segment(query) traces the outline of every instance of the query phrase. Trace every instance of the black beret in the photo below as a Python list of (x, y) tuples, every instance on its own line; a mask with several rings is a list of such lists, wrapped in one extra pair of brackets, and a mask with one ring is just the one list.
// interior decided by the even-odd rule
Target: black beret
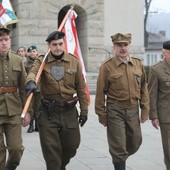
[(30, 52), (32, 50), (37, 50), (37, 47), (34, 45), (30, 46), (27, 50), (27, 52)]
[(55, 31), (51, 33), (50, 33), (47, 38), (46, 41), (49, 42), (53, 40), (62, 39), (65, 35), (65, 33), (60, 31)]
[(167, 41), (163, 43), (163, 49), (168, 50), (170, 50), (170, 41)]

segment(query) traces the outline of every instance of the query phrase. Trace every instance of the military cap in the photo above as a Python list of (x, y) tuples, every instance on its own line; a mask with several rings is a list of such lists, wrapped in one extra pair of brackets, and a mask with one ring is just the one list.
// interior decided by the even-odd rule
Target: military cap
[(131, 43), (131, 34), (129, 33), (125, 34), (119, 33), (116, 34), (111, 36), (111, 37), (113, 44), (120, 43), (129, 43), (127, 44)]
[(167, 41), (163, 43), (163, 49), (168, 50), (170, 50), (170, 41)]
[(0, 32), (7, 33), (5, 34), (10, 34), (11, 32), (11, 30), (7, 28), (2, 25), (0, 25)]
[(29, 52), (33, 50), (37, 50), (37, 47), (34, 45), (30, 46), (27, 50), (27, 52)]
[(65, 35), (65, 33), (60, 31), (55, 31), (51, 33), (50, 33), (47, 38), (46, 41), (49, 42), (53, 40), (55, 40), (62, 39)]

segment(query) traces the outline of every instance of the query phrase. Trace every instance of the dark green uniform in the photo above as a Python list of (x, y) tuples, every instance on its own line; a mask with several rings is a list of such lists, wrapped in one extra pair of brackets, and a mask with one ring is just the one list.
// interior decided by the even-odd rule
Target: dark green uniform
[[(37, 90), (35, 93), (34, 93), (30, 108), (31, 110), (31, 112), (30, 112), (32, 116), (27, 132), (30, 132), (28, 133), (35, 131), (33, 130), (38, 131), (37, 116), (41, 100), (41, 96), (39, 84)], [(34, 59), (28, 56), (25, 61), (24, 63), (27, 74), (31, 69), (33, 65), (35, 58)], [(34, 120), (35, 122), (35, 129), (34, 126)]]
[[(128, 156), (136, 152), (140, 146), (142, 141), (141, 130), (140, 126), (139, 113), (139, 105), (141, 109), (141, 117), (143, 120), (147, 119), (149, 110), (149, 100), (147, 86), (146, 78), (143, 66), (141, 62), (138, 58), (133, 57), (129, 57), (129, 61), (126, 63), (122, 61), (119, 57), (116, 56), (103, 63), (100, 69), (99, 74), (97, 82), (97, 87), (95, 103), (95, 111), (98, 115), (100, 120), (106, 117), (107, 123), (107, 134), (109, 146), (109, 150), (112, 156), (113, 163), (122, 162), (126, 160)], [(107, 115), (104, 114), (107, 113)]]
[[(61, 59), (57, 60), (49, 53), (46, 64), (41, 76), (40, 87), (43, 99), (43, 106), (42, 104), (38, 122), (39, 126), (39, 130), (41, 145), (44, 157), (46, 161), (47, 167), (48, 170), (60, 170), (60, 168), (63, 170), (70, 160), (75, 154), (80, 142), (80, 136), (78, 120), (78, 113), (76, 107), (67, 108), (64, 104), (66, 100), (70, 100), (76, 92), (79, 99), (81, 114), (86, 116), (88, 111), (88, 106), (87, 97), (85, 91), (85, 82), (82, 75), (82, 69), (79, 60), (74, 56), (70, 54), (65, 53)], [(43, 56), (39, 56), (35, 61), (32, 68), (27, 77), (27, 82), (31, 80), (35, 80), (35, 76), (42, 61)], [(45, 106), (45, 101), (53, 101), (57, 102), (53, 106), (53, 102), (50, 103), (51, 108), (48, 103), (48, 110)]]
[[(26, 74), (22, 58), (9, 51), (7, 56), (0, 56), (0, 169), (3, 170), (5, 169), (6, 155), (6, 149), (8, 150), (9, 154), (8, 159), (7, 159), (9, 163), (15, 166), (18, 166), (23, 153), (24, 147), (22, 146), (21, 129), (21, 123), (20, 114), (22, 113), (23, 103), (26, 99), (25, 92), (25, 80)], [(3, 132), (6, 138), (7, 147), (5, 146)]]
[(160, 128), (162, 137), (162, 141), (164, 153), (164, 161), (168, 170), (170, 169), (170, 63), (168, 63), (165, 61), (160, 61), (160, 62), (152, 66), (150, 70), (149, 76), (149, 80), (148, 84), (150, 100), (150, 112), (149, 117), (151, 120), (155, 119), (159, 119), (160, 124)]

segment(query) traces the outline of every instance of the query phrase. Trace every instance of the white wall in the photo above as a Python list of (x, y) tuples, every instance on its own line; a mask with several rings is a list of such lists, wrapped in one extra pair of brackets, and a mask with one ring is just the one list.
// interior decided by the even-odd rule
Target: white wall
[(122, 33), (132, 33), (132, 47), (135, 47), (135, 53), (142, 52), (144, 52), (143, 43), (144, 45), (144, 13), (143, 15), (144, 7), (143, 0), (129, 0), (125, 2), (125, 0), (105, 0), (104, 3), (105, 3), (104, 8), (104, 40), (105, 46), (107, 46), (112, 45), (110, 36), (114, 34), (119, 32)]

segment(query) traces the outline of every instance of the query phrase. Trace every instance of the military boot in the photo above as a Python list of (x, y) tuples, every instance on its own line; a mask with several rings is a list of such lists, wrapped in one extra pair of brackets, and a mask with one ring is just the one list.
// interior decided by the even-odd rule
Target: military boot
[(126, 162), (123, 162), (119, 163), (114, 163), (115, 170), (126, 170), (125, 163)]
[(31, 119), (28, 130), (27, 129), (27, 133), (32, 133), (34, 130), (34, 126), (33, 125), (34, 119)]
[(6, 166), (6, 169), (4, 170), (16, 170), (17, 166), (12, 164), (8, 162)]

